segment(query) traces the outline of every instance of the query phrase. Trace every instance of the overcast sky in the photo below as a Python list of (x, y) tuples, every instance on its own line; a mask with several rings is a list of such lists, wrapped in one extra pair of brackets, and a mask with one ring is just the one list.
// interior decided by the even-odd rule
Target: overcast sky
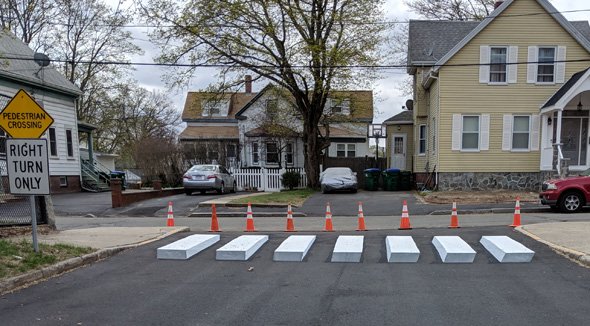
[[(406, 81), (407, 73), (403, 70), (387, 70), (382, 73), (384, 78), (377, 81), (373, 90), (375, 100), (374, 105), (375, 109), (374, 122), (378, 123), (400, 112), (408, 96), (402, 96), (397, 85)], [(143, 87), (150, 89), (158, 89), (169, 93), (171, 99), (178, 110), (182, 111), (187, 91), (196, 91), (206, 87), (215, 80), (216, 70), (212, 68), (202, 68), (194, 75), (189, 88), (178, 91), (168, 91), (159, 77), (166, 68), (162, 68), (150, 66), (136, 66), (135, 77)], [(134, 34), (136, 44), (145, 51), (145, 55), (129, 58), (134, 62), (152, 62), (158, 51), (149, 41), (144, 28), (133, 28), (129, 30)], [(408, 11), (402, 0), (388, 0), (385, 9), (387, 20), (402, 20), (420, 17)], [(573, 10), (590, 9), (590, 0), (549, 0), (560, 12)], [(578, 12), (576, 13), (563, 13), (568, 20), (589, 20), (590, 12)], [(265, 83), (254, 84), (254, 91), (264, 87)]]

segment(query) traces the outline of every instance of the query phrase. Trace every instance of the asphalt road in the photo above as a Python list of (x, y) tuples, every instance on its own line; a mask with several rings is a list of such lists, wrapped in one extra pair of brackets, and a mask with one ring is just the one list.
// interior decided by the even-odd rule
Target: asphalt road
[[(172, 200), (174, 212), (177, 217), (188, 216), (193, 212), (210, 212), (210, 207), (198, 207), (200, 202), (216, 198), (220, 196), (212, 192), (205, 195), (196, 194), (189, 196), (182, 194), (142, 201), (125, 207), (117, 208), (111, 208), (111, 195), (109, 191), (104, 193), (81, 193), (52, 195), (55, 213), (59, 216), (83, 216), (88, 215), (100, 217), (119, 217), (123, 216), (138, 217), (157, 217), (166, 216), (168, 202)], [(308, 216), (324, 216), (326, 209), (326, 203), (330, 203), (333, 216), (357, 216), (358, 210), (358, 201), (362, 202), (365, 215), (382, 216), (397, 216), (401, 214), (403, 201), (406, 200), (411, 214), (418, 215), (427, 215), (437, 211), (448, 211), (450, 215), (451, 203), (445, 205), (427, 204), (420, 202), (412, 192), (391, 192), (379, 191), (373, 192), (360, 190), (357, 194), (345, 193), (334, 193), (328, 194), (316, 193), (307, 199), (301, 207), (295, 207), (293, 212), (306, 214)], [(475, 204), (459, 205), (458, 212), (469, 210), (480, 209), (503, 208), (514, 209), (514, 203), (502, 203), (500, 204)], [(255, 207), (254, 212), (276, 212), (280, 217), (286, 213), (285, 208), (266, 207)], [(218, 212), (232, 212), (245, 213), (245, 207), (217, 207)], [(546, 212), (550, 212), (549, 208), (535, 203), (523, 203), (520, 208), (540, 208)], [(221, 196), (230, 196), (233, 194), (226, 194)]]
[[(438, 229), (421, 229), (402, 232), (413, 236), (422, 254), (417, 264), (390, 264), (386, 262), (384, 240), (385, 235), (397, 235), (403, 231), (375, 231), (366, 233), (362, 263), (330, 263), (330, 254), (338, 234), (321, 233), (303, 263), (272, 262), (272, 253), (287, 235), (283, 233), (271, 233), (269, 242), (247, 262), (215, 261), (215, 250), (239, 234), (222, 233), (220, 242), (187, 261), (168, 261), (155, 259), (156, 248), (188, 235), (183, 234), (121, 253), (106, 260), (0, 298), (0, 315), (4, 325), (301, 325), (586, 325), (589, 318), (590, 296), (590, 271), (556, 254), (547, 247), (508, 228), (490, 227), (486, 228)], [(499, 264), (478, 242), (482, 235), (508, 235), (536, 252), (533, 262), (522, 264)], [(442, 264), (431, 243), (432, 236), (458, 234), (477, 251), (474, 264)]]

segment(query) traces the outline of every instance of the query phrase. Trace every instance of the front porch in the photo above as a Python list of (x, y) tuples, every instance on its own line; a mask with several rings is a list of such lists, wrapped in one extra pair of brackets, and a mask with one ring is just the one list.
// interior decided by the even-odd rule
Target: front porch
[(565, 176), (572, 172), (584, 171), (590, 168), (590, 139), (588, 133), (590, 126), (590, 67), (573, 75), (541, 108), (541, 171), (553, 171), (560, 176)]

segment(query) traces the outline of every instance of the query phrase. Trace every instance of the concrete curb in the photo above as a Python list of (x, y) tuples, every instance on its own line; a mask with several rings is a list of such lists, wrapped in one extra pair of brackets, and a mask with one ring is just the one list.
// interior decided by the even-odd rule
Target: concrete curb
[(531, 238), (548, 246), (554, 250), (562, 254), (568, 258), (586, 267), (590, 268), (590, 256), (583, 252), (561, 246), (545, 240), (530, 232), (524, 229), (523, 230), (523, 226), (519, 226), (514, 229)]
[(187, 227), (176, 229), (154, 238), (137, 243), (109, 248), (101, 249), (95, 252), (56, 263), (56, 264), (13, 277), (0, 282), (0, 296), (4, 295), (19, 289), (25, 288), (40, 281), (55, 277), (78, 268), (107, 258), (127, 249), (138, 247), (145, 244), (160, 240), (171, 235), (181, 232), (187, 232), (191, 229)]
[[(218, 207), (242, 207), (246, 208), (248, 206), (246, 202), (246, 204), (242, 204), (225, 202), (213, 202), (210, 201), (206, 202), (198, 203), (197, 208), (202, 207), (211, 207), (213, 203), (214, 204)], [(251, 207), (272, 208), (287, 208), (289, 204), (267, 204), (255, 203), (251, 203)], [(300, 206), (294, 205), (292, 203), (291, 207), (297, 208)]]
[[(286, 218), (286, 212), (280, 212), (282, 213), (274, 212), (254, 212), (253, 214), (255, 218), (258, 217), (267, 217)], [(245, 218), (247, 212), (217, 212), (217, 217), (228, 217)], [(193, 212), (188, 215), (188, 217), (195, 218), (211, 218), (211, 212)], [(298, 213), (294, 212), (292, 217), (307, 217), (307, 215), (303, 213)]]
[[(485, 209), (459, 210), (459, 214), (486, 214), (490, 213), (493, 214), (497, 214), (514, 213), (514, 208), (488, 208), (490, 209)], [(529, 208), (520, 208), (521, 213), (543, 213), (550, 212), (550, 208), (540, 207), (533, 207)], [(449, 210), (437, 210), (430, 213), (429, 215), (450, 215), (452, 210), (448, 209)]]

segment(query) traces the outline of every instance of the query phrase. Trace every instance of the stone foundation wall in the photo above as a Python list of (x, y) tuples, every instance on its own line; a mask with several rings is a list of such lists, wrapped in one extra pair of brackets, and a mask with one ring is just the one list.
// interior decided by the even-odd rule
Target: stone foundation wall
[(494, 172), (490, 173), (480, 172), (465, 172), (461, 173), (438, 173), (438, 189), (443, 191), (454, 190), (512, 190), (539, 191), (544, 180), (549, 179), (551, 172), (520, 172), (504, 173)]

